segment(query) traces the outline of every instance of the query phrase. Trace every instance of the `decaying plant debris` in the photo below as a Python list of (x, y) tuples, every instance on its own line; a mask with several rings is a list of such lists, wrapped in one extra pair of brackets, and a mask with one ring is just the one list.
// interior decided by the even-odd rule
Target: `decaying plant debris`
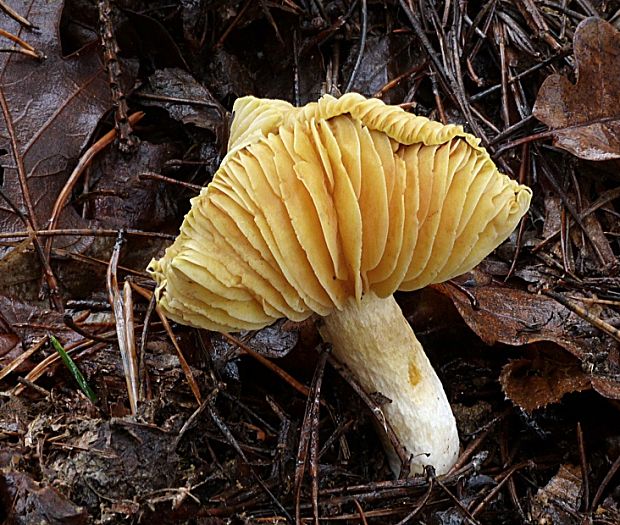
[[(620, 523), (620, 333), (618, 109), (620, 2), (592, 0), (555, 1), (319, 0), (160, 2), (14, 1), (0, 3), (1, 53), (0, 304), (0, 518), (7, 523), (313, 523)], [(377, 393), (364, 393), (321, 343), (314, 322), (281, 322), (258, 332), (224, 336), (168, 323), (150, 299), (154, 287), (144, 269), (173, 240), (191, 198), (209, 181), (225, 151), (232, 102), (243, 94), (284, 99), (301, 106), (327, 92), (336, 96), (348, 90), (379, 98), (444, 123), (457, 123), (478, 136), (502, 171), (534, 189), (533, 207), (515, 235), (472, 272), (455, 281), (396, 296), (439, 372), (458, 422), (463, 449), (456, 467), (448, 475), (392, 479), (373, 419), (387, 400)], [(83, 373), (97, 400), (90, 402), (49, 342), (55, 336)]]

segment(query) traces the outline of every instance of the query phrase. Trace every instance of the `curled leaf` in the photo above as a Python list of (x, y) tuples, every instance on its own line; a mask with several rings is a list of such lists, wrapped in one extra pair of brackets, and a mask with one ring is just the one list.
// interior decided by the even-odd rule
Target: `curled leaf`
[(592, 160), (606, 160), (620, 158), (620, 116), (617, 111), (620, 106), (620, 32), (608, 22), (595, 17), (584, 19), (577, 27), (574, 38), (574, 51), (577, 73), (577, 81), (574, 85), (566, 77), (556, 74), (549, 76), (540, 88), (533, 111), (534, 116), (552, 129), (555, 145), (568, 151), (581, 158)]

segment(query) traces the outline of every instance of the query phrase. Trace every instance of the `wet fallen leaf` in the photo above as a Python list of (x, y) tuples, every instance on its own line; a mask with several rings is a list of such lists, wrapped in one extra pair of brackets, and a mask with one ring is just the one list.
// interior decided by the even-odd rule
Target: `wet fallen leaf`
[(54, 525), (81, 525), (88, 522), (88, 514), (84, 508), (76, 505), (52, 487), (37, 482), (28, 474), (7, 468), (2, 470), (0, 477), (0, 497), (4, 504), (4, 509), (10, 509), (9, 515), (2, 516), (8, 520), (4, 523), (11, 523), (17, 525), (27, 525), (35, 523)]
[[(17, 169), (22, 163), (30, 197), (36, 216), (31, 218), (39, 228), (45, 226), (56, 198), (75, 163), (80, 151), (87, 142), (101, 117), (111, 106), (108, 83), (97, 45), (92, 45), (68, 57), (63, 57), (57, 30), (64, 2), (35, 2), (22, 0), (11, 3), (16, 12), (27, 13), (30, 21), (38, 27), (38, 31), (26, 31), (15, 21), (7, 17), (3, 18), (3, 29), (22, 37), (46, 57), (40, 61), (14, 53), (3, 53), (0, 57), (0, 101), (3, 105), (0, 120), (0, 149), (8, 152), (2, 159), (4, 179), (1, 189), (11, 198), (16, 206), (27, 211)], [(0, 230), (6, 232), (26, 229), (19, 217), (4, 204), (0, 209)], [(79, 219), (69, 206), (65, 210), (63, 226)], [(10, 138), (13, 133), (16, 139), (12, 144)]]
[(161, 172), (164, 164), (170, 158), (180, 154), (173, 144), (153, 144), (142, 140), (130, 157), (115, 149), (111, 150), (94, 161), (90, 171), (90, 185), (85, 205), (87, 218), (91, 219), (104, 228), (134, 228), (150, 231), (160, 231), (168, 229), (175, 233), (177, 225), (175, 219), (177, 208), (174, 202), (176, 196), (170, 188), (157, 181), (140, 179), (140, 174), (146, 172)]
[(578, 512), (581, 503), (582, 481), (580, 467), (569, 464), (560, 465), (557, 474), (548, 482), (546, 486), (539, 489), (532, 502), (532, 516), (537, 523), (559, 523), (568, 525), (581, 523)]
[(153, 105), (162, 107), (167, 110), (171, 117), (185, 124), (192, 124), (216, 132), (226, 123), (226, 111), (212, 95), (207, 88), (196, 81), (188, 72), (175, 68), (170, 68), (156, 71), (149, 79), (149, 87), (141, 89), (138, 94), (145, 105)]
[(538, 344), (529, 348), (524, 358), (510, 361), (503, 369), (500, 377), (500, 381), (503, 391), (510, 400), (527, 412), (531, 412), (535, 410), (560, 401), (565, 394), (586, 390), (591, 387), (590, 379), (582, 370), (578, 361), (566, 353), (554, 348), (550, 345)]
[(592, 377), (591, 382), (594, 389), (601, 395), (610, 399), (620, 400), (620, 382), (616, 379), (609, 378), (603, 377)]
[(553, 132), (555, 145), (567, 150), (577, 156), (589, 160), (603, 160), (620, 158), (620, 117), (617, 112), (620, 105), (620, 32), (608, 22), (595, 17), (584, 19), (577, 27), (574, 38), (574, 51), (576, 66), (577, 81), (574, 85), (566, 77), (556, 74), (552, 75), (545, 80), (539, 91), (533, 111), (534, 116), (547, 125)]
[[(593, 348), (603, 349), (606, 343), (602, 336), (585, 321), (549, 297), (535, 294), (494, 283), (486, 282), (485, 276), (479, 272), (470, 274), (463, 291), (446, 283), (434, 287), (437, 291), (449, 297), (469, 327), (488, 345), (499, 343), (517, 346), (543, 341), (550, 341), (558, 344), (580, 359)], [(477, 302), (477, 307), (472, 304), (473, 297)], [(471, 294), (471, 300), (464, 292)]]
[(288, 330), (282, 330), (283, 320), (273, 325), (269, 326), (254, 333), (252, 337), (246, 342), (250, 347), (262, 355), (272, 358), (280, 358), (289, 354), (296, 345), (299, 339), (299, 332)]
[(2, 314), (0, 310), (0, 358), (8, 353), (20, 343), (20, 337), (15, 333), (10, 324)]

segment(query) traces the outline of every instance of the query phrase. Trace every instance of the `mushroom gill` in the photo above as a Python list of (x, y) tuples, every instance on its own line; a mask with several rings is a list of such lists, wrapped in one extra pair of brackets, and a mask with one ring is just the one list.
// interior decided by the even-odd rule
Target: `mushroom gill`
[(189, 325), (223, 331), (260, 328), (282, 317), (300, 321), (315, 312), (322, 315), (344, 308), (350, 296), (358, 301), (369, 291), (386, 298), (396, 290), (413, 290), (454, 277), (471, 269), (508, 236), (529, 205), (531, 191), (500, 173), (477, 139), (453, 124), (446, 126), (351, 92), (338, 99), (328, 96), (299, 109), (285, 102), (244, 97), (236, 101), (228, 153), (210, 185), (195, 198), (181, 228), (181, 233), (162, 259), (151, 262), (150, 271), (156, 281), (159, 304), (172, 319)]

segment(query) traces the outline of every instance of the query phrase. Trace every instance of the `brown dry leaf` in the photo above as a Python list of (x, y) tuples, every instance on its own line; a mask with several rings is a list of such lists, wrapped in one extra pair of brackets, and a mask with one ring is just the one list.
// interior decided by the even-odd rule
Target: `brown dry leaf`
[(607, 22), (599, 18), (592, 17), (584, 20), (577, 27), (574, 38), (574, 51), (578, 81), (574, 85), (565, 77), (557, 74), (549, 76), (540, 88), (532, 113), (553, 131), (555, 145), (568, 151), (579, 157), (590, 160), (604, 160), (620, 158), (620, 116), (617, 111), (620, 106), (620, 32)]
[(0, 359), (7, 354), (17, 346), (21, 341), (20, 337), (16, 334), (11, 325), (11, 324), (2, 313), (0, 309)]
[(611, 399), (620, 400), (620, 382), (611, 378), (603, 377), (592, 377), (591, 382), (592, 386), (596, 392), (605, 397)]
[(25, 525), (35, 523), (43, 523), (53, 525), (82, 525), (88, 523), (88, 514), (85, 508), (76, 505), (51, 486), (36, 481), (28, 474), (14, 469), (13, 464), (22, 460), (21, 456), (11, 449), (6, 449), (2, 454), (2, 469), (0, 473), (0, 500), (7, 512), (4, 523), (10, 523), (18, 525)]
[(582, 476), (579, 466), (568, 464), (560, 465), (557, 474), (548, 482), (546, 486), (539, 489), (532, 501), (532, 517), (536, 523), (555, 523), (569, 525), (581, 523), (579, 509), (581, 505), (582, 489)]
[(448, 284), (433, 286), (436, 290), (449, 297), (469, 327), (488, 345), (499, 343), (517, 346), (543, 341), (555, 342), (580, 359), (593, 348), (604, 349), (607, 341), (586, 322), (550, 297), (535, 294), (494, 283), (488, 284), (489, 278), (480, 272), (468, 274), (470, 279), (475, 276), (476, 285), (467, 285), (466, 290), (478, 301), (478, 308), (474, 307), (468, 296), (457, 288)]
[[(104, 112), (111, 107), (107, 80), (97, 44), (89, 46), (68, 57), (63, 57), (58, 29), (64, 2), (56, 2), (19, 0), (11, 3), (16, 12), (27, 13), (29, 20), (38, 27), (38, 31), (27, 31), (17, 22), (7, 17), (2, 18), (3, 29), (21, 37), (46, 57), (39, 61), (17, 53), (1, 53), (0, 58), (0, 101), (3, 107), (0, 116), (0, 149), (8, 152), (3, 158), (4, 180), (0, 188), (22, 210), (27, 210), (18, 177), (17, 166), (23, 161), (30, 197), (37, 216), (32, 219), (40, 229), (45, 226), (56, 198), (74, 165), (81, 150), (87, 142)], [(0, 211), (0, 230), (5, 232), (25, 229), (24, 224), (3, 202)], [(65, 210), (65, 225), (80, 219), (68, 206)], [(15, 135), (15, 144), (11, 143), (10, 134)], [(67, 218), (69, 213), (73, 213), (73, 219)]]
[(539, 344), (529, 349), (527, 357), (510, 361), (503, 369), (500, 377), (500, 381), (503, 391), (510, 400), (527, 412), (531, 412), (552, 403), (559, 402), (565, 394), (586, 390), (591, 387), (590, 379), (582, 370), (578, 361), (566, 353), (550, 345)]
[(157, 106), (166, 109), (172, 118), (186, 124), (191, 124), (215, 132), (220, 132), (222, 127), (226, 124), (226, 111), (208, 89), (193, 78), (191, 74), (181, 69), (175, 68), (166, 68), (155, 72), (148, 78), (148, 85), (138, 91), (138, 96), (143, 95), (142, 102), (144, 106)]

